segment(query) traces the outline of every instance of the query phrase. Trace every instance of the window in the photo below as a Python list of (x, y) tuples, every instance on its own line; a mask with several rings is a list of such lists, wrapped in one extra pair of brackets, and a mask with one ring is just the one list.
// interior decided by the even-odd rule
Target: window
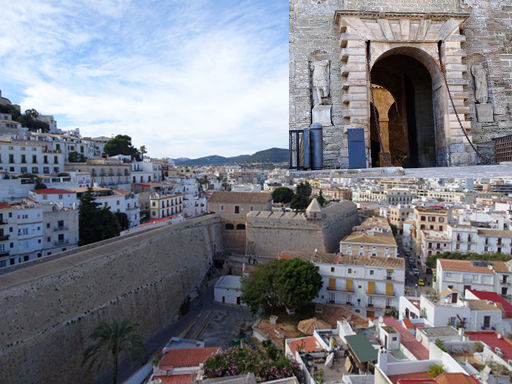
[(369, 273), (370, 275), (374, 275), (374, 270), (370, 270)]
[(14, 163), (14, 156), (13, 154), (9, 154), (9, 163)]
[(236, 229), (239, 230), (245, 230), (245, 224), (237, 224)]
[(253, 211), (254, 210), (254, 206), (250, 206), (250, 211)]
[(347, 273), (350, 274), (352, 273), (352, 269), (350, 268), (348, 268)]
[(239, 214), (240, 212), (240, 208), (237, 204), (234, 208), (234, 212), (235, 214)]
[(335, 268), (333, 267), (331, 267), (331, 272), (335, 272)]
[(45, 155), (43, 157), (43, 162), (44, 164), (48, 164), (48, 157), (49, 156)]
[(225, 210), (224, 209), (224, 207), (222, 204), (220, 207), (221, 211)]
[(58, 164), (58, 156), (54, 156), (54, 164)]
[(225, 224), (225, 229), (228, 230), (234, 230), (234, 225), (230, 223), (226, 223), (228, 224)]
[(27, 155), (23, 154), (21, 156), (21, 163), (26, 163), (26, 156)]
[(32, 155), (32, 163), (37, 163), (37, 156), (36, 155)]

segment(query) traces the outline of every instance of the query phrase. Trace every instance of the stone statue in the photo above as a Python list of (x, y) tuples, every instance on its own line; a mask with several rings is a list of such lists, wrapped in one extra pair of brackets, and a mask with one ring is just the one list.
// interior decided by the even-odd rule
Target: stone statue
[(482, 65), (483, 64), (476, 64), (471, 67), (471, 72), (474, 78), (475, 90), (475, 94), (476, 102), (480, 104), (486, 104), (488, 101), (488, 97), (487, 76), (486, 71)]
[(310, 67), (312, 71), (312, 82), (314, 94), (318, 97), (317, 98), (315, 105), (323, 103), (321, 98), (329, 96), (329, 60), (312, 61)]

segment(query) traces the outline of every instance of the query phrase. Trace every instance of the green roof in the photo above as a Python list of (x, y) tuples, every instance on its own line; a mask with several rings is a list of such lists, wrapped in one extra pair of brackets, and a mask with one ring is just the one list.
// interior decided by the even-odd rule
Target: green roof
[(348, 344), (352, 350), (355, 354), (360, 363), (372, 362), (377, 360), (377, 351), (363, 334), (358, 334), (354, 335), (345, 337)]

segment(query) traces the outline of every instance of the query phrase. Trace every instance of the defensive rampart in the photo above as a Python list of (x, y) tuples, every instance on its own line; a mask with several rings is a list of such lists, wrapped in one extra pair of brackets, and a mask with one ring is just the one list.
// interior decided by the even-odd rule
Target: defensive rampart
[(0, 275), (0, 381), (11, 383), (87, 383), (95, 379), (80, 366), (83, 351), (90, 343), (89, 335), (100, 322), (115, 318), (126, 317), (140, 324), (140, 333), (144, 338), (148, 338), (174, 317), (184, 299), (203, 279), (212, 262), (213, 253), (222, 250), (219, 218), (216, 214), (120, 238), (109, 240), (69, 252), (65, 256)]

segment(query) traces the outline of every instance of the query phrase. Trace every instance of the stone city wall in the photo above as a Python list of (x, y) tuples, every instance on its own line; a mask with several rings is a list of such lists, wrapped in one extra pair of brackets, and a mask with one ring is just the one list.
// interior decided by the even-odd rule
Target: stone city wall
[[(414, 0), (289, 0), (290, 35), (289, 49), (290, 53), (289, 130), (301, 130), (311, 125), (314, 96), (310, 63), (315, 60), (329, 60), (328, 80), (330, 93), (326, 102), (332, 105), (331, 126), (324, 126), (324, 167), (329, 168), (348, 168), (348, 145), (346, 129), (367, 126), (369, 117), (369, 106), (365, 78), (357, 78), (353, 75), (350, 96), (346, 92), (347, 84), (343, 81), (340, 40), (341, 33), (333, 17), (336, 10), (352, 10), (386, 12), (406, 12), (423, 13), (428, 21), (430, 13), (442, 13), (465, 12), (471, 14), (462, 26), (460, 55), (462, 62), (446, 62), (450, 66), (461, 70), (462, 76), (453, 94), (459, 114), (478, 148), (488, 156), (493, 156), (494, 146), (492, 139), (512, 133), (512, 33), (512, 6), (508, 0)], [(438, 134), (459, 139), (448, 143), (456, 161), (458, 153), (469, 151), (473, 162), (479, 161), (467, 145), (456, 120), (450, 115), (447, 119), (446, 128)], [(475, 91), (475, 81), (470, 69), (475, 65), (481, 64), (487, 74), (488, 100), (478, 102), (488, 104), (480, 107), (481, 116), (478, 118)], [(457, 45), (455, 41), (447, 41), (445, 49), (453, 56), (449, 50)], [(359, 62), (361, 72), (365, 72), (366, 63)], [(347, 52), (357, 47), (347, 46)], [(446, 110), (450, 109), (446, 98)], [(362, 95), (360, 99), (356, 98), (357, 93)], [(437, 156), (446, 156), (445, 152)], [(354, 86), (360, 82), (361, 87)]]
[(220, 218), (216, 215), (209, 215), (204, 217), (120, 238), (107, 240), (96, 245), (68, 252), (65, 256), (0, 275), (0, 374), (2, 382), (17, 383), (90, 383), (95, 375), (87, 373), (80, 365), (83, 351), (90, 345), (89, 335), (100, 322), (125, 317), (140, 324), (139, 333), (146, 339), (155, 333), (175, 317), (182, 302), (202, 281), (211, 264), (214, 252), (222, 250), (220, 230)]
[(295, 214), (291, 212), (282, 213), (276, 212), (269, 216), (269, 212), (253, 212), (247, 215), (247, 251), (249, 255), (261, 259), (274, 259), (278, 257), (281, 251), (317, 251), (323, 253), (336, 253), (339, 249), (339, 241), (352, 232), (352, 228), (360, 223), (356, 205), (351, 202), (343, 202), (339, 203), (332, 203), (322, 210), (322, 220), (308, 220), (303, 213)]

